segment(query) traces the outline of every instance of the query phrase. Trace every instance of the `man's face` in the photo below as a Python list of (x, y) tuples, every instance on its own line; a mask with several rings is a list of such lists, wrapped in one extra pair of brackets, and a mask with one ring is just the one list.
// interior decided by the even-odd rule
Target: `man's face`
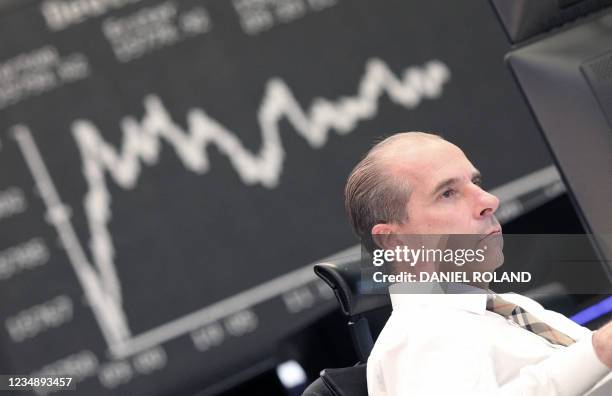
[(406, 207), (407, 221), (396, 225), (395, 234), (475, 234), (486, 235), (492, 232), (501, 232), (501, 228), (494, 215), (499, 205), (499, 199), (481, 188), (481, 175), (457, 146), (440, 139), (421, 139), (417, 142), (409, 142), (399, 145), (390, 156), (389, 167), (390, 172), (409, 183), (411, 194)]

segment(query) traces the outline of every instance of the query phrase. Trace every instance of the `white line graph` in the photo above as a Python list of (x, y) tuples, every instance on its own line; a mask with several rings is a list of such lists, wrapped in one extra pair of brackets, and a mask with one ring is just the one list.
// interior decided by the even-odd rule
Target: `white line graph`
[[(114, 246), (108, 224), (112, 216), (112, 198), (107, 183), (107, 177), (124, 190), (136, 188), (143, 164), (151, 167), (158, 163), (162, 140), (173, 148), (186, 170), (202, 175), (209, 171), (210, 165), (206, 149), (213, 144), (218, 151), (226, 156), (242, 181), (247, 185), (259, 184), (271, 189), (278, 185), (285, 155), (278, 123), (285, 118), (300, 136), (314, 149), (325, 146), (332, 129), (339, 134), (348, 134), (355, 130), (357, 123), (377, 116), (379, 98), (385, 93), (393, 103), (412, 110), (424, 99), (435, 99), (441, 95), (443, 86), (450, 78), (450, 70), (442, 61), (433, 60), (420, 67), (407, 67), (398, 78), (381, 59), (372, 59), (367, 62), (364, 75), (359, 83), (356, 95), (332, 100), (317, 97), (306, 111), (299, 105), (290, 88), (282, 79), (274, 78), (268, 81), (258, 114), (262, 146), (254, 153), (243, 146), (238, 136), (197, 107), (187, 113), (187, 130), (183, 130), (171, 117), (160, 98), (151, 94), (144, 98), (145, 113), (140, 121), (132, 116), (125, 116), (120, 123), (123, 139), (119, 150), (104, 140), (103, 135), (91, 121), (82, 118), (73, 122), (72, 131), (81, 155), (83, 173), (88, 187), (84, 200), (84, 208), (90, 234), (91, 265), (72, 228), (69, 219), (27, 127), (23, 125), (14, 126), (15, 134), (51, 216), (51, 221), (56, 227), (88, 299), (93, 308), (111, 353), (118, 357), (142, 350), (135, 344), (131, 347), (132, 336), (122, 306), (121, 284), (116, 270)], [(209, 320), (210, 312), (205, 315), (191, 315), (147, 332), (155, 337), (149, 337), (145, 344), (150, 346), (152, 341), (159, 343), (194, 329), (195, 323)]]
[(116, 344), (130, 337), (130, 333), (123, 310), (105, 291), (98, 277), (89, 263), (70, 221), (70, 211), (62, 202), (29, 130), (22, 125), (13, 127), (12, 132), (24, 156), (27, 165), (34, 178), (36, 185), (47, 208), (47, 220), (55, 226), (61, 241), (67, 252), (70, 261), (88, 300), (104, 337), (107, 342)]

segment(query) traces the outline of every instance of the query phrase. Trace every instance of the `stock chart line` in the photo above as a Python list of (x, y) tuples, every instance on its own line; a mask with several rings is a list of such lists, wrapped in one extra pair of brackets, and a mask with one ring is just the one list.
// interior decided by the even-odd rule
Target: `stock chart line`
[(82, 287), (106, 342), (112, 348), (122, 343), (131, 336), (123, 309), (109, 296), (102, 283), (89, 262), (70, 221), (70, 209), (63, 204), (42, 157), (29, 129), (23, 125), (17, 125), (12, 128), (12, 133), (19, 147), (41, 197), (47, 209), (47, 220), (56, 230), (68, 256), (70, 262)]
[(259, 184), (272, 189), (278, 184), (285, 155), (278, 123), (285, 117), (299, 134), (314, 148), (323, 147), (332, 128), (344, 135), (354, 130), (358, 121), (372, 118), (377, 114), (379, 98), (385, 93), (395, 103), (409, 109), (416, 107), (423, 98), (437, 98), (442, 94), (442, 86), (450, 79), (450, 71), (444, 63), (436, 60), (428, 62), (424, 67), (407, 67), (399, 79), (381, 59), (372, 59), (367, 62), (365, 73), (360, 82), (356, 96), (341, 98), (335, 102), (317, 97), (308, 111), (303, 110), (285, 82), (277, 77), (268, 81), (258, 115), (262, 138), (260, 152), (252, 153), (243, 146), (237, 135), (197, 107), (187, 113), (187, 132), (174, 122), (158, 95), (147, 95), (144, 100), (145, 111), (141, 121), (131, 116), (124, 117), (121, 122), (123, 136), (122, 145), (118, 150), (104, 140), (103, 135), (93, 123), (87, 120), (75, 120), (72, 130), (83, 160), (83, 171), (88, 187), (84, 202), (90, 234), (93, 261), (110, 292), (119, 303), (122, 294), (114, 263), (115, 251), (108, 225), (112, 216), (111, 207), (112, 198), (107, 185), (106, 174), (121, 188), (128, 190), (136, 187), (143, 164), (152, 166), (158, 163), (162, 138), (171, 146), (186, 169), (197, 174), (204, 174), (209, 170), (210, 164), (206, 150), (208, 145), (214, 145), (220, 153), (226, 156), (242, 181), (247, 185)]
[[(187, 114), (187, 130), (183, 130), (173, 119), (157, 95), (144, 96), (144, 112), (141, 121), (130, 115), (121, 119), (122, 142), (118, 149), (104, 140), (102, 132), (88, 119), (76, 119), (71, 127), (82, 161), (82, 171), (88, 188), (83, 201), (89, 232), (91, 256), (89, 260), (70, 222), (67, 208), (63, 205), (29, 130), (26, 125), (16, 125), (13, 131), (47, 208), (50, 222), (56, 228), (110, 350), (113, 355), (122, 357), (193, 330), (198, 323), (207, 323), (211, 312), (204, 309), (146, 331), (151, 337), (132, 337), (122, 305), (121, 283), (116, 270), (114, 245), (109, 227), (112, 199), (107, 182), (107, 177), (124, 190), (134, 189), (137, 185), (143, 165), (152, 166), (158, 164), (162, 139), (175, 150), (177, 157), (188, 171), (201, 175), (209, 171), (211, 165), (206, 150), (209, 145), (214, 145), (221, 154), (226, 156), (244, 184), (249, 185), (259, 184), (271, 190), (278, 185), (285, 156), (279, 124), (285, 118), (298, 134), (314, 149), (323, 148), (332, 129), (339, 134), (348, 134), (354, 131), (358, 122), (376, 117), (380, 99), (385, 93), (393, 103), (412, 110), (424, 99), (434, 99), (440, 97), (443, 85), (450, 80), (450, 71), (442, 61), (433, 60), (420, 67), (407, 67), (398, 78), (382, 60), (373, 58), (368, 61), (355, 96), (342, 97), (336, 100), (315, 97), (309, 109), (303, 109), (286, 83), (277, 77), (268, 80), (257, 115), (261, 134), (261, 145), (259, 151), (254, 153), (245, 148), (236, 134), (198, 108), (190, 109)], [(130, 340), (142, 339), (141, 346), (130, 346)]]

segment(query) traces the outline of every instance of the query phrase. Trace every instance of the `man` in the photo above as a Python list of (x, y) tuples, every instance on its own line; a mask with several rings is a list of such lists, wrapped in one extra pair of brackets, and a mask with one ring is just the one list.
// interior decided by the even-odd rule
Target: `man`
[[(490, 293), (485, 283), (477, 293), (431, 295), (423, 294), (395, 294), (390, 287), (393, 312), (380, 335), (368, 360), (367, 376), (369, 396), (414, 395), (583, 395), (591, 389), (610, 372), (612, 365), (612, 322), (593, 333), (559, 314), (548, 310), (529, 298), (515, 294), (499, 296)], [(494, 215), (500, 200), (481, 188), (481, 175), (459, 148), (438, 136), (419, 132), (408, 132), (394, 135), (374, 146), (352, 172), (348, 179), (345, 191), (346, 207), (352, 227), (368, 249), (374, 249), (376, 237), (381, 235), (450, 234), (496, 235), (501, 233), (501, 228)], [(530, 320), (531, 328), (514, 317), (517, 313)], [(512, 313), (499, 313), (500, 300), (503, 306), (512, 308)]]

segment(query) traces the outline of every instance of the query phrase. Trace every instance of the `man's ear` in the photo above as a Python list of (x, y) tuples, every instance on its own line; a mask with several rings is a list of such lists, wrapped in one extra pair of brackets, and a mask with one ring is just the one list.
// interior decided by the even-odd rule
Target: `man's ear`
[(371, 229), (372, 238), (375, 244), (379, 247), (383, 249), (394, 249), (397, 244), (396, 231), (395, 227), (391, 224), (385, 224), (381, 223), (376, 225)]

